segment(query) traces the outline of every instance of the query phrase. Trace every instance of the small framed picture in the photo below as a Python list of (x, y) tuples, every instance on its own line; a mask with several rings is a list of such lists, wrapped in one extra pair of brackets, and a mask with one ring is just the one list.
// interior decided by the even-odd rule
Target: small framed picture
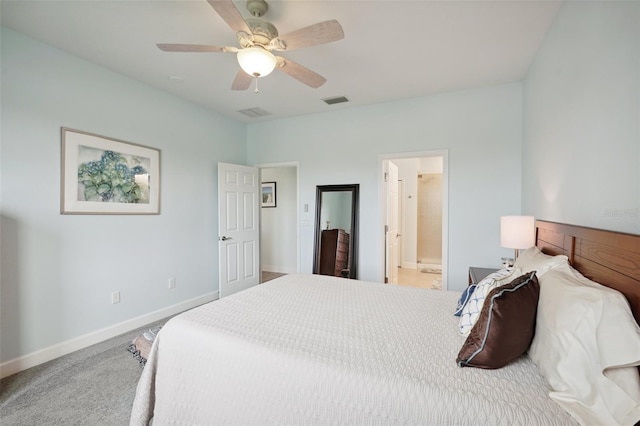
[(261, 194), (262, 198), (261, 205), (264, 209), (266, 207), (268, 208), (273, 207), (271, 208), (276, 208), (276, 182), (263, 182), (261, 188)]
[(115, 139), (62, 127), (61, 132), (62, 145), (61, 154), (61, 214), (160, 214), (160, 150)]

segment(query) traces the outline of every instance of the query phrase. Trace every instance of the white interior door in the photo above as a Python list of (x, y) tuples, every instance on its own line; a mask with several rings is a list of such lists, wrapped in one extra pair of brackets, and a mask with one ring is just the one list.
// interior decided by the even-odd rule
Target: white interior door
[(386, 233), (385, 237), (386, 245), (386, 282), (398, 284), (398, 239), (399, 235), (398, 228), (399, 219), (398, 215), (399, 209), (398, 176), (398, 167), (390, 161), (385, 161), (386, 224), (385, 229)]
[(260, 190), (259, 173), (257, 168), (218, 162), (219, 267), (219, 296), (224, 297), (237, 292), (256, 285), (260, 283), (260, 269), (259, 244), (260, 230), (259, 226)]

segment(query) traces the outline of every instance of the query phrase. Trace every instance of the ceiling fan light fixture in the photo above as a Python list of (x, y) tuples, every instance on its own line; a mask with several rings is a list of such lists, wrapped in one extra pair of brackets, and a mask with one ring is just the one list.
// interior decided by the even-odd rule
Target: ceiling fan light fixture
[(263, 77), (271, 73), (275, 67), (277, 61), (275, 56), (270, 52), (261, 47), (254, 46), (254, 47), (245, 48), (238, 51), (237, 56), (238, 62), (242, 69), (248, 74), (254, 77)]

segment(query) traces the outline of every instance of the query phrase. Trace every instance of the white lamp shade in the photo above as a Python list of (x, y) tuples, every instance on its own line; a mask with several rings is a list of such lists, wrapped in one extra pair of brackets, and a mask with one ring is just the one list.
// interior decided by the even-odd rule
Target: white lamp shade
[(263, 77), (271, 73), (275, 67), (276, 63), (276, 58), (272, 53), (260, 47), (248, 47), (250, 48), (245, 48), (238, 51), (237, 56), (238, 61), (242, 69), (248, 74), (255, 77)]
[(526, 249), (532, 247), (535, 243), (535, 218), (532, 216), (501, 216), (501, 246), (506, 248), (519, 249)]

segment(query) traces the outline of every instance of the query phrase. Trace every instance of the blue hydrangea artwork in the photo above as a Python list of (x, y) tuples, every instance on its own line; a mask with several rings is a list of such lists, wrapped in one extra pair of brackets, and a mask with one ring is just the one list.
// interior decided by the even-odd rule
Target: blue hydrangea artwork
[(128, 155), (109, 150), (105, 150), (79, 145), (78, 185), (78, 201), (148, 204), (150, 202), (149, 191), (150, 184), (149, 179), (149, 173), (150, 159), (138, 156)]

